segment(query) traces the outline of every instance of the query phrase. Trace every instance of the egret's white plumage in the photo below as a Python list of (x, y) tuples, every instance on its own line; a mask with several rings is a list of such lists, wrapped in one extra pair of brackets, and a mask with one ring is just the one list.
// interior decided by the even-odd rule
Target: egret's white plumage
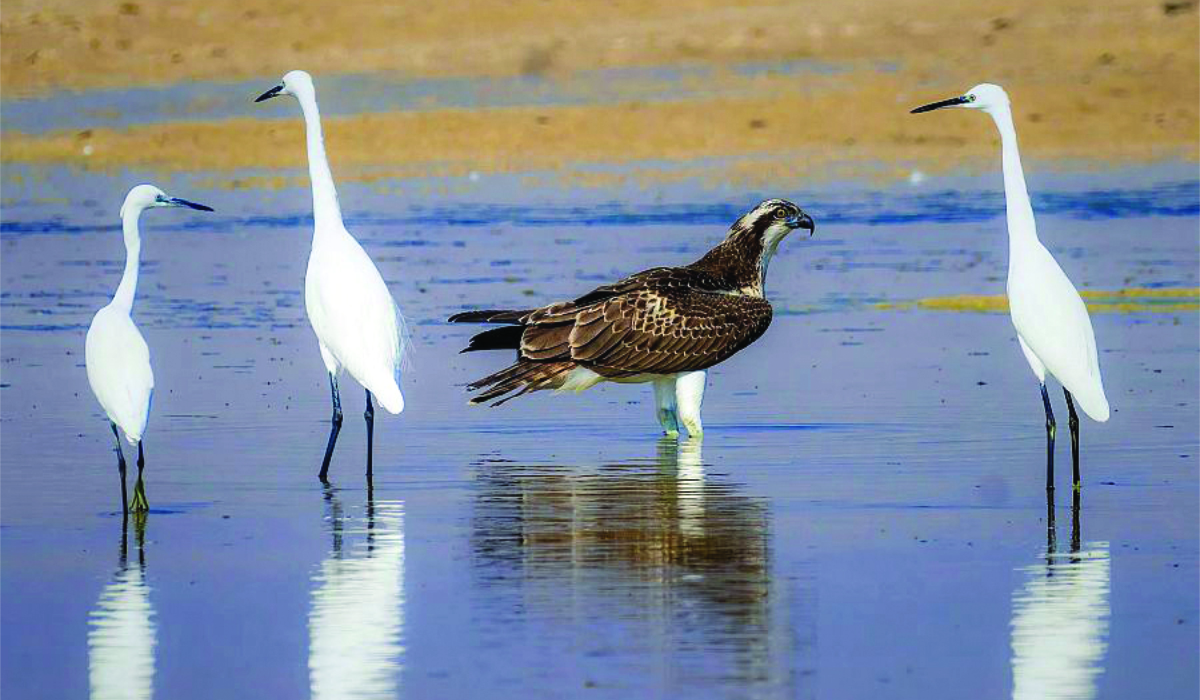
[[(122, 278), (111, 302), (96, 313), (88, 329), (85, 344), (85, 365), (90, 386), (113, 426), (120, 429), (131, 444), (140, 445), (147, 424), (154, 383), (148, 346), (131, 317), (138, 279), (141, 243), (138, 224), (141, 213), (147, 208), (162, 207), (187, 207), (210, 211), (209, 207), (166, 195), (161, 189), (144, 183), (132, 188), (123, 203), (120, 213), (126, 250), (126, 262)], [(140, 487), (135, 494), (135, 509), (144, 506), (144, 497)], [(124, 489), (124, 462), (121, 456), (120, 465)]]
[[(306, 134), (315, 226), (305, 280), (305, 302), (307, 314), (318, 340), (323, 361), (332, 379), (335, 409), (334, 425), (321, 474), (324, 479), (340, 422), (340, 400), (337, 394), (336, 378), (343, 368), (391, 413), (398, 414), (404, 409), (404, 399), (397, 380), (403, 351), (403, 320), (378, 269), (359, 243), (345, 228), (325, 150), (321, 122), (312, 79), (308, 73), (299, 70), (286, 73), (281, 84), (261, 95), (256, 101), (261, 101), (280, 95), (293, 95), (300, 104), (306, 125)], [(370, 471), (372, 411), (368, 397), (368, 475)]]
[(86, 337), (85, 356), (88, 378), (92, 390), (110, 420), (123, 431), (127, 440), (134, 445), (140, 442), (147, 424), (154, 383), (147, 344), (131, 318), (129, 308), (111, 304), (96, 312)]
[[(1039, 240), (1032, 207), (1026, 185), (1008, 96), (1000, 86), (981, 83), (961, 96), (919, 107), (912, 112), (923, 112), (945, 107), (957, 107), (982, 110), (991, 116), (1000, 134), (1010, 252), (1007, 286), (1011, 317), (1024, 355), (1043, 388), (1051, 448), (1054, 435), (1054, 422), (1044, 390), (1047, 371), (1054, 376), (1080, 405), (1087, 415), (1100, 423), (1109, 420), (1110, 408), (1103, 387), (1094, 332), (1086, 307), (1079, 293), (1051, 254)], [(1078, 483), (1077, 429), (1073, 424), (1073, 439), (1077, 487)], [(1052, 469), (1052, 451), (1049, 456)]]

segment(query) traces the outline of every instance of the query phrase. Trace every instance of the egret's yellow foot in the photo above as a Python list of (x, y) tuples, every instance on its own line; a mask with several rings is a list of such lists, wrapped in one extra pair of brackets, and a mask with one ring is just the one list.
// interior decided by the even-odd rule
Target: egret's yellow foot
[(134, 488), (130, 506), (130, 510), (135, 513), (143, 513), (149, 510), (148, 503), (142, 478), (139, 476)]

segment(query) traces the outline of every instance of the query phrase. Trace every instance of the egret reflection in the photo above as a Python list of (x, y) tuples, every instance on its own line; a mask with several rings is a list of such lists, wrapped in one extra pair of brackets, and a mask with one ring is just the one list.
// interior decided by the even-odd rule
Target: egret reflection
[(1013, 696), (1015, 700), (1040, 699), (1060, 699), (1081, 700), (1095, 697), (1106, 651), (1110, 613), (1110, 555), (1108, 542), (1081, 543), (1079, 493), (1075, 491), (1072, 509), (1072, 535), (1068, 553), (1058, 552), (1054, 514), (1054, 497), (1051, 491), (1048, 496), (1048, 529), (1045, 561), (1020, 570), (1025, 574), (1025, 585), (1014, 594), (1012, 629)]
[(331, 551), (315, 575), (309, 622), (310, 643), (309, 664), (312, 698), (325, 700), (336, 698), (394, 698), (398, 696), (404, 652), (404, 513), (402, 501), (375, 501), (370, 486), (363, 518), (348, 517), (332, 485), (326, 484), (327, 521), (332, 539)]
[(111, 582), (104, 587), (96, 606), (89, 615), (88, 647), (90, 698), (94, 700), (141, 700), (152, 698), (157, 638), (155, 615), (145, 574), (146, 564), (144, 543), (145, 518), (133, 516), (137, 553), (136, 562), (129, 562), (127, 547), (127, 519), (123, 521), (119, 551), (119, 564)]
[[(692, 687), (728, 686), (753, 689), (752, 696), (796, 697), (797, 667), (806, 663), (790, 618), (789, 581), (773, 572), (769, 510), (766, 501), (743, 494), (739, 485), (707, 476), (699, 440), (676, 441), (670, 438), (659, 441), (656, 459), (586, 468), (523, 465), (498, 460), (479, 463), (472, 541), (477, 583), (491, 613), (506, 620), (499, 644), (509, 643), (502, 637), (536, 639), (549, 655), (569, 647), (582, 657), (612, 653), (604, 634), (618, 629), (620, 653), (632, 656), (649, 689), (671, 696)], [(573, 630), (590, 630), (581, 638), (567, 638)]]

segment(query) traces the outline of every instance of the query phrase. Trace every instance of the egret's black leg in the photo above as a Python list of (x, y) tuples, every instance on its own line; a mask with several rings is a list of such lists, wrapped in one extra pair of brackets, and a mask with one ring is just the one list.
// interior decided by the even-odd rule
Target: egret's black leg
[(1081, 479), (1079, 463), (1079, 422), (1073, 402), (1072, 394), (1064, 388), (1064, 392), (1069, 411), (1069, 425), (1072, 451), (1073, 471), (1073, 488), (1077, 493), (1081, 487)]
[(366, 394), (366, 408), (364, 413), (364, 417), (366, 422), (367, 438), (367, 468), (366, 475), (369, 483), (372, 478), (373, 438), (373, 428), (374, 410), (371, 392), (367, 389)]
[(145, 492), (143, 477), (143, 472), (145, 464), (143, 447), (144, 441), (139, 441), (138, 446), (138, 457), (137, 461), (138, 471), (138, 476), (135, 484), (132, 501), (131, 508), (134, 513), (144, 513), (148, 511), (148, 501)]
[(1054, 489), (1054, 445), (1056, 433), (1056, 424), (1046, 388), (1043, 382), (1041, 386), (1041, 393), (1044, 405), (1046, 417), (1047, 447), (1046, 487), (1048, 491)]
[(118, 458), (118, 465), (121, 488), (123, 515), (127, 515), (129, 511), (126, 484), (126, 464), (124, 458), (118, 429), (115, 423), (109, 422), (115, 438), (115, 448)]
[(327, 473), (333, 452), (343, 419), (337, 380), (336, 376), (331, 373), (330, 378), (333, 406), (333, 411), (331, 423), (331, 429), (319, 476), (319, 479), (323, 482), (327, 480)]

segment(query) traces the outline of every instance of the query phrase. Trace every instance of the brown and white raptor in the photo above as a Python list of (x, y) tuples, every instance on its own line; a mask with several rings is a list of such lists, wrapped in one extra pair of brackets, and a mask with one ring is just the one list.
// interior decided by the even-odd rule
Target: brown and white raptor
[(781, 240), (798, 227), (814, 232), (815, 222), (796, 205), (783, 199), (765, 200), (734, 223), (724, 241), (689, 266), (653, 268), (597, 288), (577, 299), (528, 310), (489, 310), (465, 312), (450, 317), (449, 322), (500, 323), (506, 325), (476, 334), (462, 352), (485, 350), (516, 350), (518, 359), (511, 366), (468, 385), (470, 390), (482, 392), (470, 400), (473, 405), (488, 402), (498, 405), (525, 393), (546, 389), (580, 392), (604, 381), (624, 383), (653, 382), (658, 420), (668, 435), (678, 435), (680, 422), (693, 437), (702, 434), (701, 410), (707, 369), (733, 356), (763, 335), (772, 320), (772, 307), (763, 294), (767, 267)]

